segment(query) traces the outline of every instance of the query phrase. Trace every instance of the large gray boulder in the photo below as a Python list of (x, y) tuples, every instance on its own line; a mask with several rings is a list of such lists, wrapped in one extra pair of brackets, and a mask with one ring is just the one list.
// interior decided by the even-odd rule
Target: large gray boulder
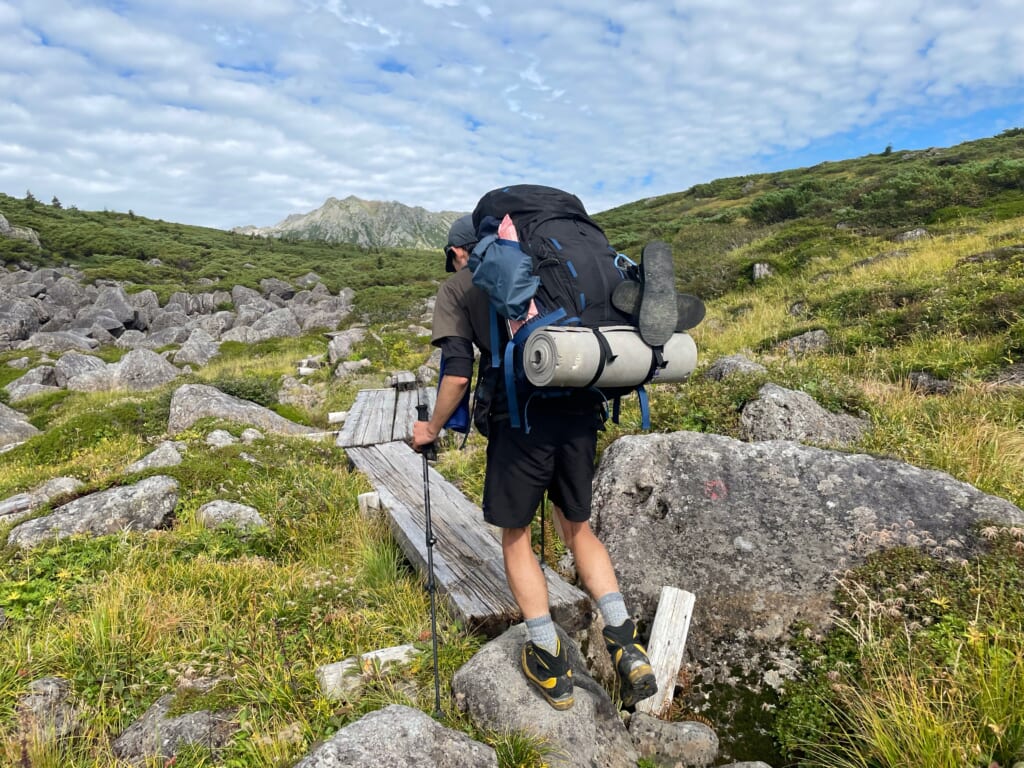
[(0, 451), (16, 445), (25, 441), (39, 433), (39, 430), (28, 421), (25, 415), (0, 402)]
[(109, 286), (100, 288), (92, 309), (97, 312), (107, 312), (123, 326), (130, 326), (135, 320), (135, 310), (129, 302), (128, 298), (123, 288), (119, 286)]
[(209, 385), (189, 384), (181, 387), (174, 392), (171, 400), (168, 432), (173, 435), (187, 429), (201, 419), (209, 417), (255, 426), (269, 432), (287, 435), (309, 434), (317, 431), (295, 423), (258, 404), (229, 395)]
[(869, 421), (847, 414), (833, 414), (822, 407), (809, 395), (803, 392), (787, 389), (769, 382), (760, 388), (758, 398), (747, 403), (741, 412), (740, 427), (741, 438), (750, 441), (777, 440), (790, 440), (812, 443), (824, 446), (848, 446), (857, 442), (870, 427)]
[(273, 338), (300, 336), (302, 329), (290, 309), (282, 308), (265, 314), (252, 324), (251, 329), (259, 342)]
[(619, 438), (605, 452), (596, 478), (593, 505), (595, 530), (608, 547), (629, 606), (648, 621), (653, 617), (662, 585), (676, 586), (694, 593), (697, 599), (687, 646), (690, 655), (709, 667), (749, 669), (762, 663), (761, 651), (774, 652), (795, 620), (820, 628), (828, 624), (835, 573), (863, 562), (865, 556), (882, 548), (904, 545), (918, 547), (938, 557), (960, 557), (972, 546), (972, 525), (981, 520), (1024, 525), (1024, 512), (1007, 501), (986, 494), (941, 472), (920, 469), (902, 462), (824, 450), (783, 440), (749, 444), (717, 435), (681, 432)]
[(174, 354), (174, 362), (178, 365), (189, 364), (202, 367), (219, 354), (219, 345), (209, 333), (199, 328), (194, 328), (185, 344)]
[(54, 367), (55, 371), (56, 385), (62, 387), (68, 387), (69, 381), (79, 376), (106, 372), (108, 363), (97, 357), (72, 351), (63, 354), (57, 361)]
[(42, 365), (31, 369), (22, 376), (8, 383), (4, 388), (8, 395), (11, 403), (16, 403), (34, 396), (47, 393), (57, 392), (61, 390), (56, 384), (55, 367), (46, 365)]
[(27, 298), (9, 300), (1, 295), (3, 300), (0, 306), (0, 340), (10, 342), (23, 340), (28, 338), (39, 330), (49, 316), (36, 300)]
[(0, 523), (9, 523), (17, 520), (29, 514), (59, 496), (76, 492), (85, 484), (73, 477), (58, 477), (47, 481), (30, 491), (14, 495), (0, 502)]
[(148, 349), (137, 349), (128, 352), (119, 362), (114, 365), (114, 386), (137, 391), (144, 391), (156, 388), (170, 382), (183, 373), (177, 368), (160, 355)]
[(32, 348), (49, 353), (61, 353), (72, 350), (88, 352), (100, 347), (99, 342), (82, 334), (68, 331), (40, 331), (32, 334), (29, 338), (18, 345), (18, 349), (28, 349)]
[(371, 766), (381, 768), (498, 768), (497, 753), (489, 746), (472, 740), (465, 734), (442, 726), (420, 710), (398, 705), (391, 705), (367, 715), (342, 729), (296, 764), (294, 768), (348, 768), (352, 766)]
[(64, 274), (47, 289), (45, 302), (63, 307), (75, 314), (83, 307), (95, 301), (98, 291), (90, 286), (83, 286), (75, 279)]
[(578, 766), (582, 768), (617, 768), (635, 765), (639, 756), (607, 692), (588, 675), (584, 661), (576, 644), (560, 631), (561, 641), (567, 650), (573, 673), (575, 703), (569, 710), (554, 710), (527, 681), (521, 670), (520, 661), (522, 647), (527, 638), (524, 624), (519, 624), (484, 646), (452, 677), (452, 690), (458, 704), (479, 728), (499, 731), (510, 730), (531, 733), (546, 739), (558, 752), (547, 757), (551, 766)]
[(173, 511), (178, 499), (178, 481), (166, 476), (152, 476), (133, 485), (114, 488), (84, 496), (59, 507), (50, 514), (21, 523), (12, 529), (8, 537), (8, 544), (24, 549), (29, 549), (46, 540), (61, 539), (77, 534), (84, 534), (97, 536), (118, 533), (125, 530), (134, 531), (152, 530), (161, 526)]

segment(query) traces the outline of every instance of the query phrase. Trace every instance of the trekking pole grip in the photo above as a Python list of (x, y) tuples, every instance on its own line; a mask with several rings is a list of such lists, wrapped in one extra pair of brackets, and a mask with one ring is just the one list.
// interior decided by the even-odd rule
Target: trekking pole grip
[[(428, 461), (435, 461), (437, 457), (436, 447), (434, 443), (431, 443), (422, 447), (422, 453)], [(429, 421), (428, 408), (426, 404), (420, 403), (416, 405), (417, 413), (417, 420), (421, 422)]]

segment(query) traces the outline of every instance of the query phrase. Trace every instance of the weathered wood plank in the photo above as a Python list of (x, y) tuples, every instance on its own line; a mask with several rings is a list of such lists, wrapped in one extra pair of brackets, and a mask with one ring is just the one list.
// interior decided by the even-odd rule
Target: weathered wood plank
[(403, 390), (414, 389), (417, 385), (416, 375), (410, 371), (397, 371), (390, 378), (391, 385), (398, 390)]
[(662, 717), (667, 714), (674, 694), (676, 681), (683, 658), (687, 636), (696, 597), (692, 593), (670, 586), (663, 586), (661, 592), (647, 650), (659, 689), (655, 695), (637, 703), (636, 710), (657, 717)]
[(429, 413), (433, 412), (436, 399), (436, 390), (430, 387), (398, 391), (394, 419), (394, 423), (391, 438), (395, 441), (411, 441), (413, 424), (418, 417), (417, 406), (421, 401), (427, 404)]
[[(493, 636), (522, 618), (505, 580), (500, 545), (486, 528), (481, 511), (432, 468), (429, 472), (432, 526), (436, 541), (433, 550), (434, 573), (439, 596), (447, 601), (453, 613), (470, 626)], [(402, 441), (381, 445), (350, 448), (347, 453), (354, 465), (367, 476), (378, 492), (393, 534), (411, 563), (425, 578), (427, 557), (422, 457)], [(568, 584), (550, 569), (545, 569), (553, 617), (569, 631), (585, 628), (591, 617), (591, 602), (585, 593)]]
[(361, 390), (337, 439), (337, 446), (345, 447), (376, 444), (390, 441), (392, 433), (394, 420), (396, 391), (389, 389)]

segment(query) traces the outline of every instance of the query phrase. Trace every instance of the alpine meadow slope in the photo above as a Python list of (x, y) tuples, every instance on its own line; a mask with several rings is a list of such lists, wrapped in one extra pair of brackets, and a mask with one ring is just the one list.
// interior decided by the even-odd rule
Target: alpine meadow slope
[[(247, 288), (269, 294), (270, 279), (297, 287), (319, 281), (326, 296), (353, 290), (353, 311), (336, 326), (251, 343), (221, 340), (218, 354), (153, 390), (49, 391), (12, 402), (6, 386), (56, 357), (0, 339), (0, 402), (29, 426), (0, 457), (0, 503), (54, 479), (75, 478), (29, 513), (38, 518), (74, 500), (158, 476), (178, 486), (175, 510), (153, 531), (70, 537), (29, 549), (4, 548), (0, 560), (0, 763), (35, 768), (120, 766), (112, 742), (168, 693), (167, 718), (199, 711), (224, 714), (236, 729), (227, 741), (196, 741), (178, 751), (174, 766), (288, 766), (344, 726), (391, 703), (434, 710), (427, 595), (382, 521), (361, 516), (357, 497), (370, 488), (333, 443), (268, 435), (242, 443), (244, 425), (206, 418), (171, 436), (168, 429), (172, 395), (183, 384), (203, 384), (258, 404), (312, 430), (332, 429), (329, 414), (349, 409), (360, 389), (379, 388), (395, 370), (417, 370), (429, 360), (429, 301), (445, 275), (440, 251), (259, 237), (148, 219), (130, 212), (91, 212), (0, 194), (0, 213), (20, 237), (0, 236), (0, 262), (30, 300), (42, 294), (29, 271), (65, 269), (84, 285), (123, 288), (129, 299), (152, 289), (162, 308), (170, 298)], [(988, 139), (912, 153), (898, 150), (791, 171), (718, 180), (596, 214), (614, 246), (634, 258), (651, 238), (673, 245), (678, 289), (704, 298), (708, 316), (692, 333), (699, 351), (698, 371), (684, 383), (651, 388), (652, 430), (701, 432), (742, 439), (742, 412), (766, 382), (801, 391), (831, 412), (857, 414), (871, 427), (846, 449), (943, 472), (1021, 507), (1024, 496), (1024, 129)], [(772, 765), (893, 765), (913, 754), (920, 765), (944, 765), (911, 738), (937, 722), (970, 755), (958, 765), (1024, 760), (1024, 683), (1016, 671), (1024, 667), (1024, 530), (980, 530), (978, 548), (954, 564), (901, 548), (882, 553), (845, 579), (836, 599), (839, 620), (833, 633), (802, 638), (806, 668), (781, 697), (757, 701), (758, 717), (726, 723), (724, 710), (696, 712), (684, 688), (672, 708), (672, 719), (701, 719), (742, 732)], [(551, 746), (524, 733), (483, 732), (449, 704), (451, 677), (485, 642), (441, 608), (438, 627), (445, 724), (495, 747), (501, 766), (539, 766), (550, 760)], [(405, 668), (368, 675), (360, 695), (344, 702), (325, 697), (315, 675), (318, 666), (404, 643), (418, 650)], [(486, 441), (474, 433), (462, 451), (453, 439), (444, 445), (436, 468), (479, 503)], [(217, 500), (255, 507), (266, 526), (205, 527), (202, 508)], [(34, 719), (25, 702), (62, 679), (73, 695), (54, 720)], [(710, 364), (739, 353), (763, 366), (751, 376), (714, 378)], [(641, 434), (638, 408), (627, 400), (621, 423), (601, 434), (601, 451), (623, 435)], [(127, 468), (170, 442), (181, 463), (158, 468)], [(886, 737), (868, 727), (879, 722), (898, 726), (899, 756), (885, 755)], [(127, 357), (128, 351), (111, 342), (90, 353), (109, 366)], [(817, 331), (825, 342), (812, 354), (796, 353), (797, 340)], [(545, 540), (553, 568), (565, 552), (550, 527)], [(15, 302), (13, 290), (0, 301), (0, 329)], [(898, 712), (899, 689), (919, 696)], [(297, 380), (297, 364), (322, 362)], [(956, 697), (943, 695), (943, 681), (955, 681)], [(341, 349), (324, 333), (347, 334)], [(0, 522), (5, 542), (15, 522)], [(999, 692), (984, 681), (1008, 680)], [(157, 349), (176, 356), (180, 343)], [(218, 311), (240, 310), (226, 299)]]

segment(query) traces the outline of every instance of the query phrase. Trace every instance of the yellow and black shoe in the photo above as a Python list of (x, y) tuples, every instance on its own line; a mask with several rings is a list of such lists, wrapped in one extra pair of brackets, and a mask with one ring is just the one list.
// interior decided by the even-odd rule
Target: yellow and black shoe
[(557, 655), (552, 655), (529, 640), (522, 649), (521, 665), (527, 680), (532, 683), (551, 706), (559, 711), (569, 709), (574, 703), (572, 673), (565, 650), (559, 639)]
[(654, 695), (658, 690), (656, 678), (645, 650), (637, 641), (635, 624), (629, 619), (620, 627), (605, 627), (602, 633), (615, 668), (622, 708), (630, 708), (640, 701)]

